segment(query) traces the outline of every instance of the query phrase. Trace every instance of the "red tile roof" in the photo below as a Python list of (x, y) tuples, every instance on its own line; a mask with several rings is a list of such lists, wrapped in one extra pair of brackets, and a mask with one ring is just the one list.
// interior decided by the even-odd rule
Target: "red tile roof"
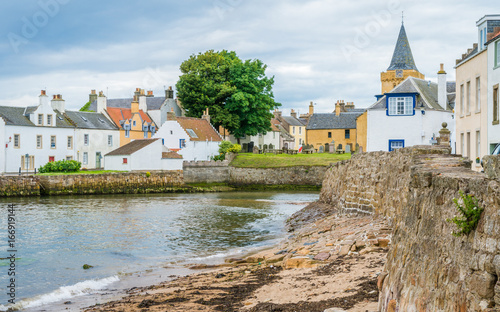
[(273, 118), (272, 120), (271, 118), (271, 131), (275, 131), (279, 132), (280, 131), (278, 127), (276, 126), (280, 124), (280, 122), (278, 120)]
[(162, 154), (162, 158), (167, 159), (183, 159), (183, 157), (176, 152), (175, 151), (171, 151), (169, 152), (163, 152)]
[[(185, 117), (176, 117), (177, 122), (179, 123), (184, 130), (186, 130), (192, 141), (222, 141), (222, 139), (218, 132), (217, 132), (207, 120), (199, 118)], [(187, 129), (192, 129), (196, 136), (196, 137), (192, 136)]]
[[(133, 114), (132, 113), (130, 108), (128, 108), (108, 107), (106, 110), (113, 121), (120, 129), (124, 129), (120, 123), (121, 120), (126, 120), (131, 119)], [(145, 121), (149, 123), (153, 122), (152, 121), (148, 115), (142, 110), (139, 110), (139, 114), (143, 122)]]

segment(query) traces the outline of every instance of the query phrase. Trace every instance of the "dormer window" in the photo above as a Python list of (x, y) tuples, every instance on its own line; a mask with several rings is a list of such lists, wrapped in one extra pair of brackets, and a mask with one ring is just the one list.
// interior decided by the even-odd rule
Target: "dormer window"
[(401, 94), (391, 96), (390, 94), (387, 94), (387, 116), (410, 116), (415, 114), (414, 109), (415, 95), (405, 95)]
[(38, 114), (38, 125), (43, 125), (43, 114)]
[(47, 115), (47, 125), (51, 126), (52, 124), (52, 115), (48, 114), (50, 115)]

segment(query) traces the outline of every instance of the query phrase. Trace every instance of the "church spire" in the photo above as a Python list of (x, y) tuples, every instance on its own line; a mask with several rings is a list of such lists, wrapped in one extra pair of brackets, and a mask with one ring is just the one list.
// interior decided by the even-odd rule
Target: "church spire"
[(402, 23), (400, 31), (390, 66), (387, 70), (395, 70), (399, 69), (406, 70), (414, 70), (418, 71), (415, 64), (408, 39), (405, 30), (404, 25), (402, 20)]

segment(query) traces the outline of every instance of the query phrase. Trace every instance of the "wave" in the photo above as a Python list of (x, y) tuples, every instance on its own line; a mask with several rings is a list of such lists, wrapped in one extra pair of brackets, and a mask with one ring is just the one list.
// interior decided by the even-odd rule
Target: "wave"
[(36, 307), (64, 300), (83, 295), (87, 295), (100, 290), (111, 284), (120, 280), (117, 276), (114, 276), (95, 280), (87, 280), (73, 285), (61, 287), (50, 293), (37, 296), (32, 298), (24, 299), (13, 305), (5, 306), (0, 304), (0, 310), (4, 311), (10, 308), (14, 310), (18, 310)]

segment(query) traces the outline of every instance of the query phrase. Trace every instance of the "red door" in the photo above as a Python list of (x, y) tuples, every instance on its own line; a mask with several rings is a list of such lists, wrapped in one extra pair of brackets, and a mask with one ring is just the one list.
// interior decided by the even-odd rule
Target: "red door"
[(54, 162), (55, 161), (55, 157), (53, 156), (49, 156), (49, 162)]

